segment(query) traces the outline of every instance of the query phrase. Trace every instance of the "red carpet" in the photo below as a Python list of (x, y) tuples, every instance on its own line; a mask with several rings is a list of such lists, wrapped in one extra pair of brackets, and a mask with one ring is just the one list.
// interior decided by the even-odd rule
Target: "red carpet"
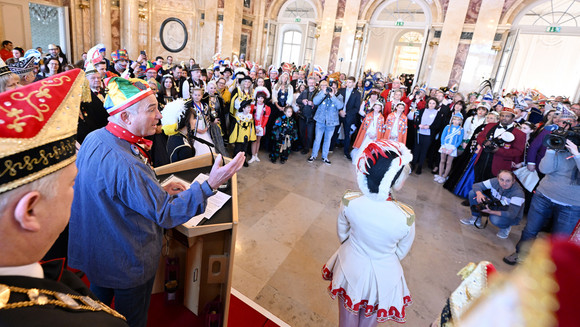
[[(205, 323), (204, 317), (198, 317), (190, 311), (181, 303), (169, 305), (165, 303), (164, 293), (158, 293), (151, 296), (150, 305), (148, 313), (148, 327), (182, 327), (186, 326), (205, 327), (215, 327)], [(230, 305), (228, 323), (228, 327), (279, 327), (279, 325), (273, 322), (231, 293), (230, 298)], [(82, 279), (87, 286), (91, 286), (85, 274)], [(68, 269), (75, 272), (79, 271), (69, 267)]]
[[(196, 316), (181, 304), (173, 305), (166, 305), (164, 299), (164, 293), (152, 295), (151, 300), (148, 317), (148, 327), (173, 327), (192, 326), (209, 327), (202, 318)], [(278, 327), (277, 324), (271, 321), (254, 309), (233, 295), (230, 295), (230, 306), (228, 322), (228, 327)]]

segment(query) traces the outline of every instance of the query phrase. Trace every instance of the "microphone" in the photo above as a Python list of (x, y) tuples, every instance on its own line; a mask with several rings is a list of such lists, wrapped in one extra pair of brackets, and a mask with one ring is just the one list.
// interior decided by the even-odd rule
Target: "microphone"
[[(215, 158), (213, 154), (212, 148), (215, 148), (214, 144), (204, 139), (200, 138), (195, 135), (192, 135), (192, 138), (198, 142), (208, 146), (209, 149), (212, 157), (212, 167), (215, 162)], [(226, 165), (225, 160), (223, 154), (222, 156), (222, 165)]]
[(209, 147), (215, 147), (214, 144), (204, 139), (200, 138), (195, 135), (192, 135), (192, 138), (199, 142), (208, 146)]

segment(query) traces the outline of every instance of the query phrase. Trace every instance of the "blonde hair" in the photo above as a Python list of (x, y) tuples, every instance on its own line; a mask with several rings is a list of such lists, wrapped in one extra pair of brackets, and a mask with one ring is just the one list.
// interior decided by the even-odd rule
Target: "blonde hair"
[(8, 74), (0, 76), (0, 92), (5, 92), (6, 90), (6, 86), (10, 81), (13, 77), (14, 78), (20, 79), (19, 75), (18, 75), (14, 73), (8, 73)]

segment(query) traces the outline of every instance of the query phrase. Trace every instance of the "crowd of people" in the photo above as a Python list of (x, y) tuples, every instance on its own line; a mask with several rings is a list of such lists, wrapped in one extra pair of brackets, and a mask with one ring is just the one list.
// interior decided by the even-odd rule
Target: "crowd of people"
[[(425, 168), (433, 172), (435, 182), (464, 200), (463, 204), (470, 207), (470, 216), (459, 222), (479, 228), (486, 228), (485, 216), (499, 229), (497, 237), (507, 239), (513, 226), (518, 225), (527, 213), (526, 224), (514, 253), (503, 258), (506, 263), (517, 264), (525, 258), (529, 242), (545, 229), (559, 235), (570, 236), (580, 217), (580, 201), (574, 196), (580, 189), (580, 133), (577, 128), (580, 105), (559, 97), (548, 98), (535, 90), (515, 91), (505, 94), (471, 92), (465, 96), (454, 87), (429, 87), (407, 78), (368, 72), (358, 78), (338, 72), (328, 74), (319, 66), (284, 63), (280, 66), (262, 67), (241, 57), (225, 58), (215, 55), (211, 67), (201, 67), (193, 58), (187, 62), (175, 63), (172, 56), (149, 57), (144, 50), (131, 58), (125, 49), (114, 50), (108, 59), (104, 45), (97, 45), (83, 54), (83, 61), (71, 66), (58, 45), (50, 44), (46, 55), (39, 49), (23, 50), (4, 40), (0, 53), (4, 62), (0, 63), (0, 92), (10, 92), (21, 87), (34, 89), (35, 81), (55, 81), (81, 67), (83, 92), (75, 130), (78, 172), (72, 205), (68, 249), (69, 265), (86, 273), (91, 281), (91, 289), (104, 305), (110, 305), (114, 295), (116, 307), (133, 326), (145, 326), (148, 303), (134, 300), (151, 291), (160, 249), (162, 230), (179, 225), (204, 208), (206, 199), (242, 166), (260, 165), (259, 151), (267, 152), (272, 163), (301, 160), (311, 163), (320, 158), (324, 164), (331, 165), (331, 160), (350, 160), (369, 182), (367, 186), (359, 184), (365, 196), (390, 198), (390, 190), (401, 173), (421, 175)], [(225, 167), (215, 166), (208, 181), (186, 190), (179, 184), (161, 188), (151, 168), (208, 153), (236, 158)], [(414, 223), (406, 225), (403, 214), (399, 239), (404, 240), (396, 259), (402, 259), (409, 250), (414, 234)], [(404, 321), (404, 307), (411, 301), (403, 279), (404, 298), (398, 299), (397, 314), (375, 315), (375, 319)], [(379, 188), (392, 160), (404, 157), (385, 189)], [(380, 156), (390, 159), (387, 165), (374, 163)], [(335, 148), (341, 148), (345, 159), (335, 158)], [(121, 225), (108, 217), (127, 217)], [(333, 257), (326, 268), (341, 264)], [(339, 235), (346, 240), (350, 232), (348, 228)], [(327, 269), (325, 278), (332, 279), (332, 271)], [(333, 296), (347, 295), (337, 289)]]

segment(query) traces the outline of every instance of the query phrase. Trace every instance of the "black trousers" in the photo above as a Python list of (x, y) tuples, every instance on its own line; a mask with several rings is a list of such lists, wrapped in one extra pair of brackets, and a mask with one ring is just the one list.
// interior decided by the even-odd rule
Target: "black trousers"
[(427, 156), (428, 151), (430, 146), (432, 142), (431, 136), (429, 135), (418, 134), (416, 138), (416, 142), (413, 151), (413, 163), (419, 166), (422, 166)]
[(307, 120), (302, 118), (301, 117), (298, 121), (299, 136), (303, 147), (303, 149), (307, 150), (311, 149), (313, 143), (314, 137), (315, 124), (316, 122), (312, 119)]
[[(343, 126), (344, 136), (345, 136), (343, 145), (344, 147), (344, 155), (350, 155), (351, 147), (351, 137), (350, 132), (352, 124), (355, 124), (356, 117), (345, 116), (347, 117), (339, 117), (339, 125), (335, 129), (331, 142), (330, 148), (332, 151), (335, 147), (339, 134), (339, 130), (341, 126)], [(355, 135), (357, 134), (352, 134)]]
[(272, 130), (275, 122), (277, 118), (284, 114), (277, 108), (275, 104), (270, 104), (271, 112), (266, 127), (266, 131), (265, 135), (261, 138), (261, 147), (269, 152), (273, 151), (274, 147), (274, 143), (271, 138), (272, 138)]
[(234, 144), (234, 149), (233, 158), (240, 152), (244, 152), (246, 156), (246, 160), (247, 159), (249, 155), (251, 158), (251, 154), (248, 153), (248, 142), (241, 143), (237, 142), (235, 143)]
[[(441, 146), (441, 142), (440, 135), (441, 137), (440, 133), (438, 138), (437, 136), (431, 143), (430, 147), (427, 152), (427, 162), (429, 169), (434, 169), (434, 168), (439, 166), (440, 160), (440, 155), (439, 150)], [(439, 175), (442, 172), (438, 172)]]

